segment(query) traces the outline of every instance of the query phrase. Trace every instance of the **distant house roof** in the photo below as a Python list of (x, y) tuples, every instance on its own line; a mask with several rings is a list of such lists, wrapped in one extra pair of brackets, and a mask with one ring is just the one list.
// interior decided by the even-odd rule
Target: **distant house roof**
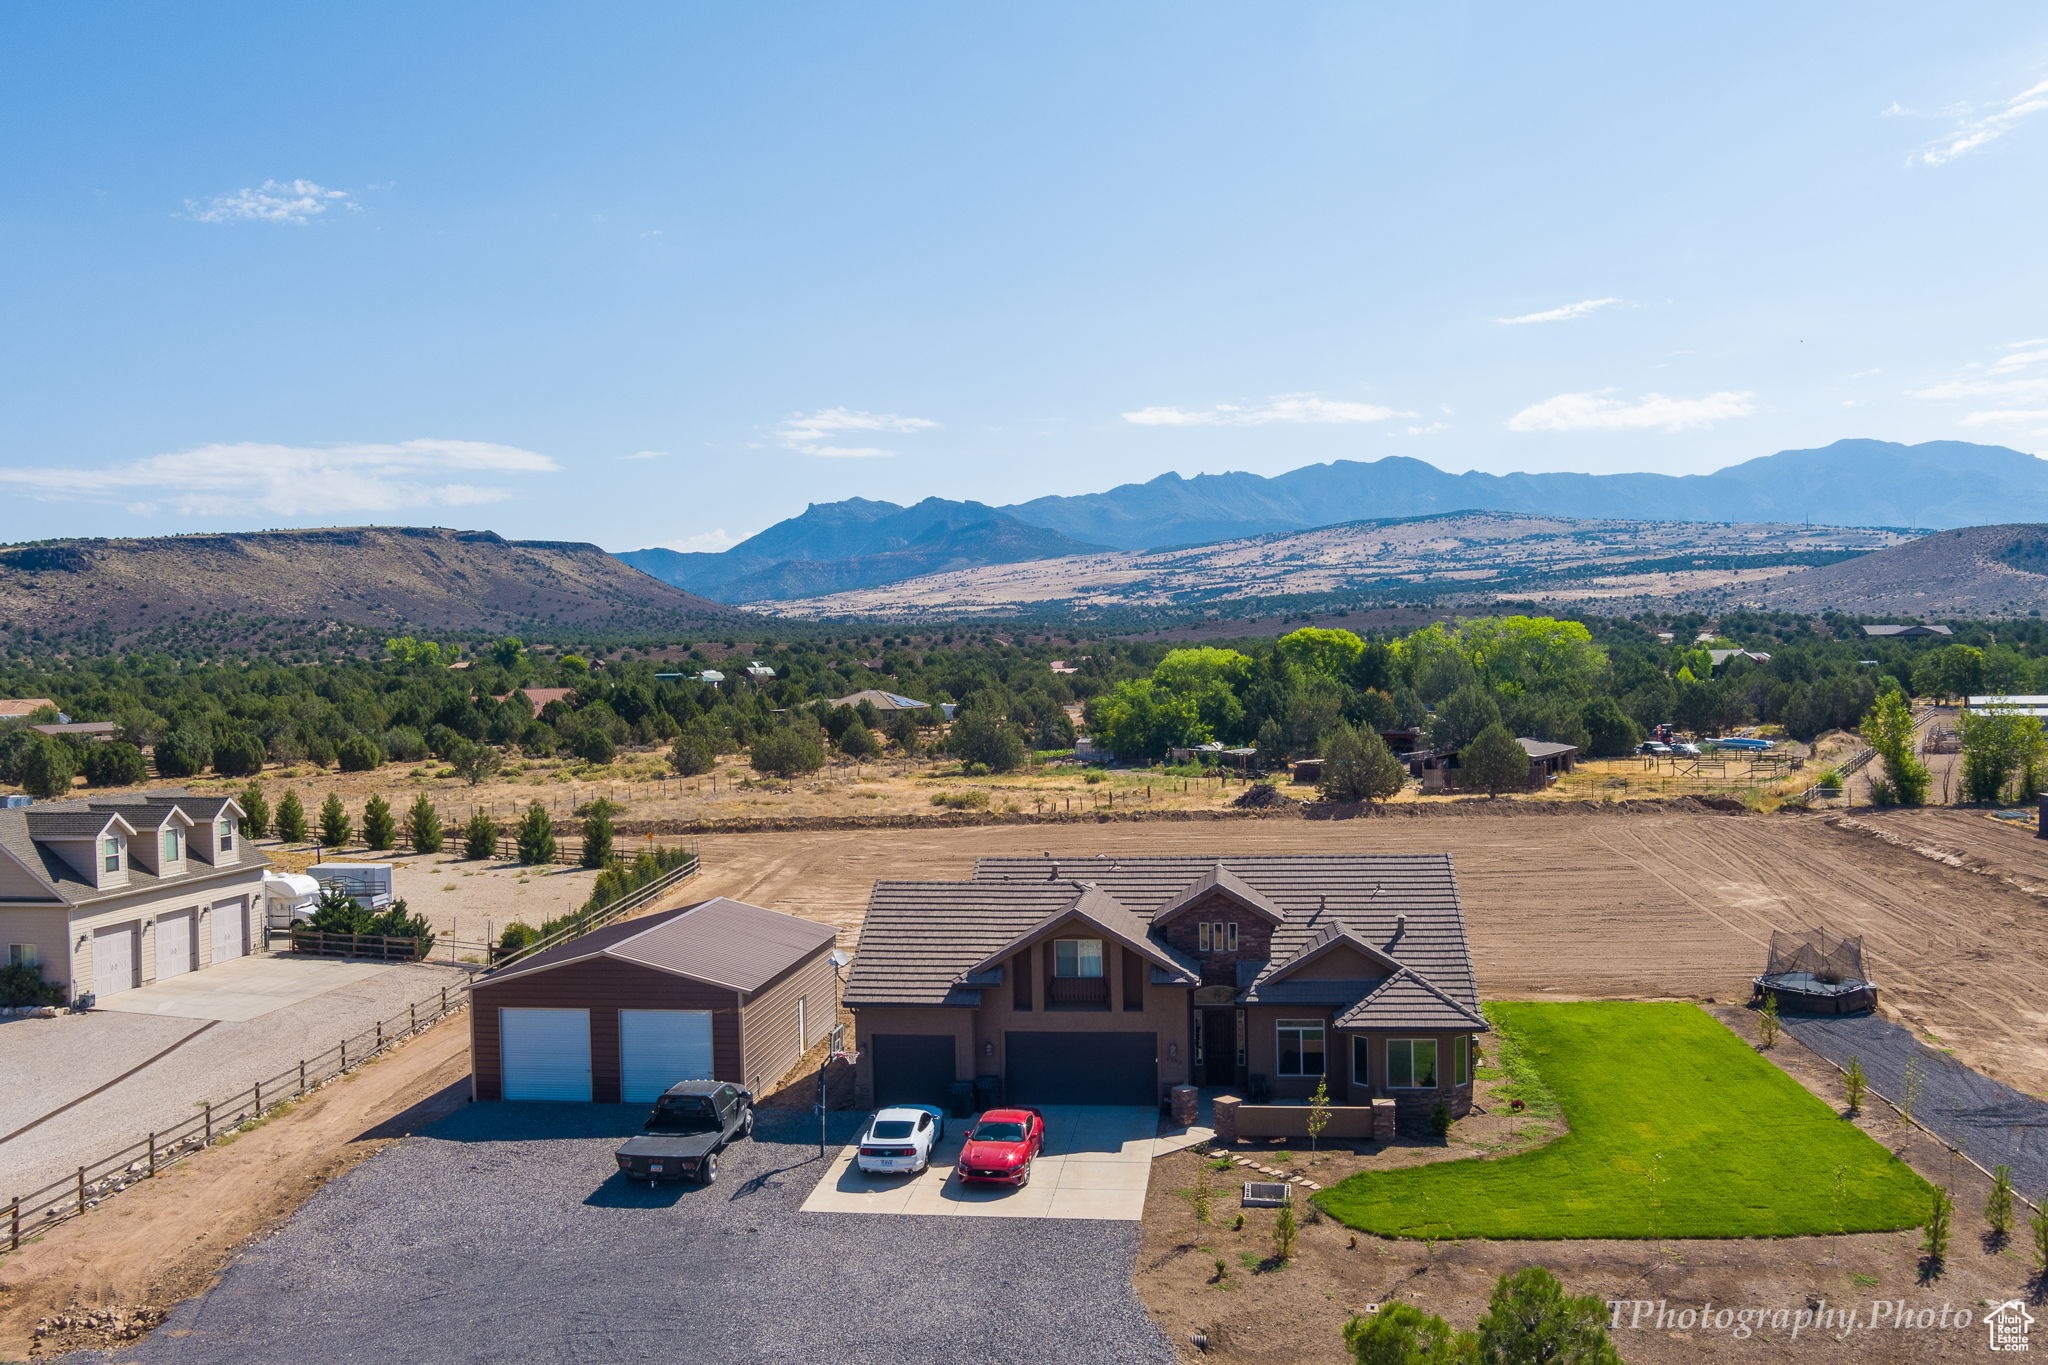
[(1770, 653), (1739, 648), (1733, 649), (1724, 648), (1708, 650), (1712, 666), (1718, 667), (1729, 659), (1735, 657), (1740, 657), (1757, 662), (1769, 662), (1772, 657)]
[(751, 678), (759, 679), (776, 677), (775, 669), (756, 660), (750, 662), (744, 671)]
[(508, 700), (514, 695), (523, 695), (529, 702), (534, 717), (538, 718), (545, 706), (552, 702), (565, 699), (573, 695), (575, 688), (546, 688), (528, 687), (518, 689), (499, 696), (495, 699), (502, 703)]
[(471, 990), (602, 956), (741, 992), (755, 991), (835, 941), (836, 931), (823, 924), (721, 897), (658, 914), (626, 920), (595, 930), (476, 980)]
[(694, 677), (699, 681), (714, 684), (725, 682), (725, 674), (721, 671), (710, 669), (704, 669)]
[(1880, 623), (1862, 625), (1861, 630), (1865, 637), (1916, 638), (1953, 635), (1951, 629), (1943, 625), (1902, 624), (1898, 623)]
[(865, 689), (834, 700), (832, 705), (858, 707), (862, 702), (866, 702), (885, 715), (893, 713), (928, 708), (929, 703), (878, 689)]
[(55, 702), (46, 698), (23, 698), (21, 699), (0, 699), (0, 719), (17, 719), (31, 715), (45, 708), (56, 709)]
[(52, 735), (69, 735), (111, 737), (119, 730), (116, 722), (76, 722), (32, 725), (27, 728), (37, 732)]
[(1550, 758), (1578, 752), (1579, 746), (1560, 743), (1543, 741), (1527, 738), (1518, 738), (1517, 741), (1532, 760)]
[(1080, 671), (1077, 666), (1065, 660), (1055, 660), (1050, 662), (1050, 671), (1057, 674), (1076, 674)]

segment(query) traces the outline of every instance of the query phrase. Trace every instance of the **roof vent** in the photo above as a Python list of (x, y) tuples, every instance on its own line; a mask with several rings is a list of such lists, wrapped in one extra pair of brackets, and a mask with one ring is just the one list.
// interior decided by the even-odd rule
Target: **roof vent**
[(1396, 913), (1395, 922), (1396, 934), (1398, 935), (1405, 931), (1406, 917), (1405, 912)]

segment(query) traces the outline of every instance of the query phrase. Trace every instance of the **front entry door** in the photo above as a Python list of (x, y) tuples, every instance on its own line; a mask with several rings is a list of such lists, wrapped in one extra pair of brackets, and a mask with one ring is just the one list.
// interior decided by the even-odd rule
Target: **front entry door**
[(1201, 1085), (1238, 1085), (1236, 1021), (1237, 1011), (1233, 1008), (1207, 1008), (1197, 1011), (1202, 1044), (1202, 1068)]

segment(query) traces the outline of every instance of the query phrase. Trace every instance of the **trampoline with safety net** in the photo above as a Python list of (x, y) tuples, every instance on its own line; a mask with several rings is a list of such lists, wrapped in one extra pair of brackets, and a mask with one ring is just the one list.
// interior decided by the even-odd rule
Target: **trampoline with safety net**
[(1850, 1014), (1874, 1009), (1878, 991), (1864, 976), (1861, 936), (1838, 937), (1816, 928), (1797, 932), (1774, 931), (1771, 938), (1770, 959), (1766, 972), (1755, 979), (1752, 1003), (1759, 1004), (1768, 996), (1774, 996), (1781, 1011), (1811, 1014)]

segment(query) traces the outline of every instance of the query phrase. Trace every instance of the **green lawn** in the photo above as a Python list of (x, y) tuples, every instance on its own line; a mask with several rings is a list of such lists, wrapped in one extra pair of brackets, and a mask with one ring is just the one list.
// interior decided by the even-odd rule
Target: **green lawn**
[(1899, 1229), (1924, 1220), (1930, 1188), (1917, 1174), (1703, 1011), (1689, 1004), (1603, 1002), (1576, 1004), (1497, 1004), (1487, 1010), (1561, 1105), (1572, 1131), (1543, 1148), (1498, 1160), (1465, 1160), (1353, 1177), (1317, 1196), (1329, 1214), (1360, 1230), (1397, 1236), (1514, 1239), (1776, 1236)]

